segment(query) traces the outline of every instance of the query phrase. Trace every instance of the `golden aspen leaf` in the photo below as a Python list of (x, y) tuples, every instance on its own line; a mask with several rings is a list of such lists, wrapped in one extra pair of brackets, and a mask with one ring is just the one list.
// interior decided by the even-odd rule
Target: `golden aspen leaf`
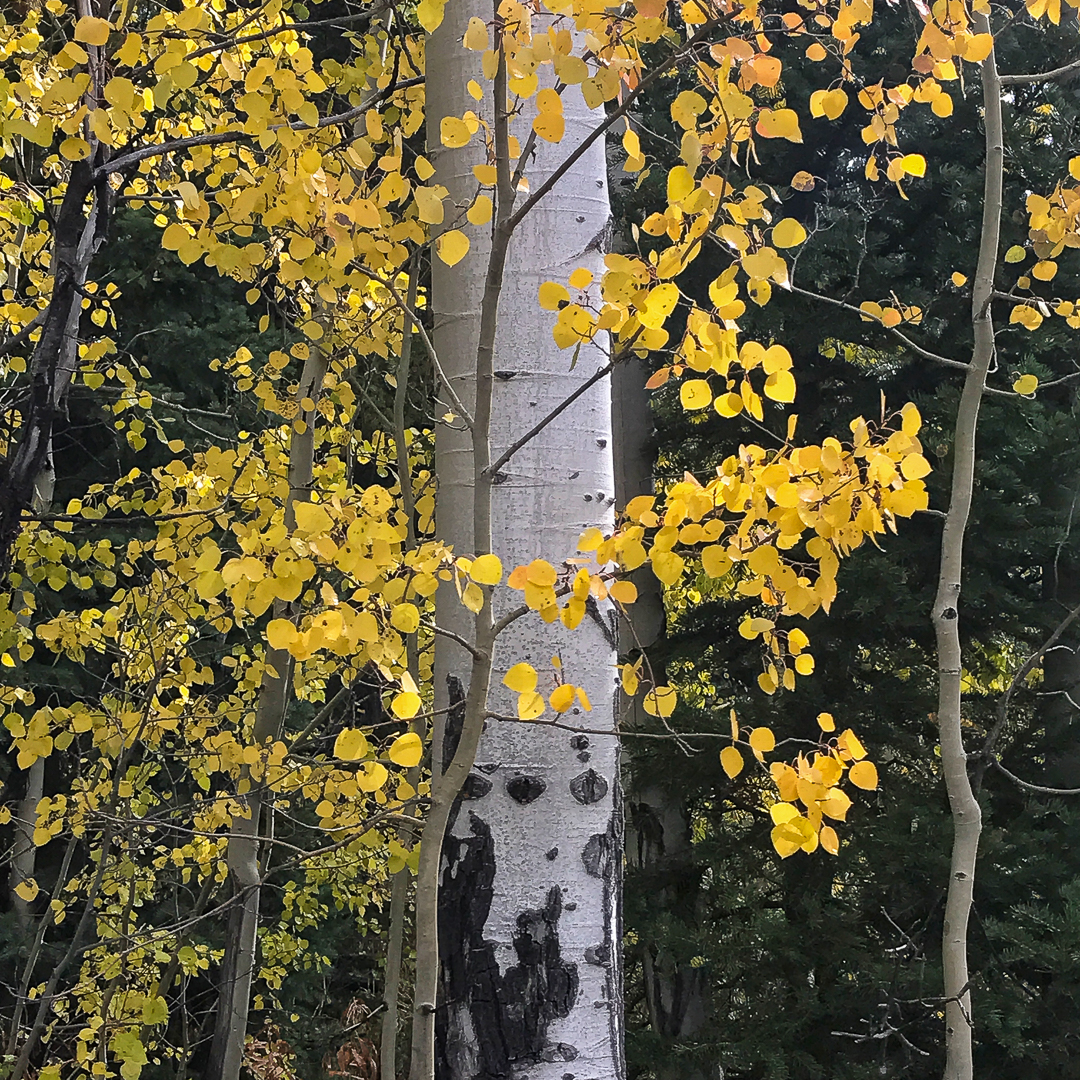
[(988, 57), (993, 47), (994, 41), (993, 35), (989, 33), (973, 34), (967, 40), (963, 53), (963, 59), (973, 63), (980, 63)]
[(578, 551), (586, 552), (596, 550), (604, 540), (603, 533), (597, 528), (593, 527), (584, 531), (580, 536), (577, 547)]
[(533, 120), (532, 129), (542, 140), (552, 143), (559, 143), (563, 137), (565, 130), (565, 120), (561, 113), (546, 111), (538, 114)]
[(75, 137), (70, 137), (63, 140), (60, 145), (59, 150), (61, 156), (70, 161), (79, 161), (83, 160), (89, 156), (90, 150), (89, 144), (86, 140)]
[(752, 749), (758, 753), (764, 753), (771, 752), (775, 747), (775, 736), (771, 729), (767, 727), (757, 727), (752, 730), (748, 740)]
[(79, 42), (95, 46), (103, 46), (107, 44), (112, 27), (107, 20), (90, 16), (83, 16), (77, 21), (74, 32), (74, 39)]
[(355, 775), (355, 781), (360, 791), (371, 792), (381, 789), (388, 779), (389, 774), (385, 767), (379, 762), (367, 761)]
[(819, 43), (815, 42), (808, 47), (805, 53), (806, 57), (812, 61), (817, 62), (825, 59), (827, 55), (826, 49)]
[(765, 138), (782, 138), (797, 143), (804, 141), (799, 127), (798, 116), (792, 109), (762, 109), (759, 115), (755, 128), (758, 134)]
[(827, 712), (821, 712), (817, 718), (817, 722), (820, 728), (823, 732), (831, 732), (835, 730), (835, 721), (832, 715)]
[(27, 903), (32, 902), (37, 896), (40, 890), (35, 878), (24, 878), (19, 884), (15, 886), (14, 891), (18, 897)]
[(592, 707), (591, 702), (584, 688), (579, 686), (575, 688), (576, 697), (583, 709), (587, 712), (592, 712)]
[(418, 178), (424, 183), (435, 173), (435, 168), (427, 158), (422, 155), (418, 155), (414, 164), (414, 169)]
[[(153, 1025), (163, 1023), (168, 1019), (169, 1015), (168, 1005), (164, 998), (157, 996), (145, 998), (142, 1007), (142, 1024)], [(39, 1075), (39, 1080), (43, 1080), (44, 1069)]]
[(667, 201), (673, 205), (679, 203), (692, 193), (696, 185), (692, 173), (683, 165), (674, 166), (669, 172), (667, 179)]
[(444, 13), (445, 0), (421, 0), (416, 9), (417, 18), (424, 30), (430, 34), (442, 24)]
[(835, 120), (844, 112), (848, 103), (848, 96), (842, 88), (837, 88), (832, 90), (818, 90), (811, 94), (810, 103), (811, 115), (815, 117), (824, 117), (830, 120)]
[(771, 840), (775, 849), (781, 858), (786, 858), (798, 851), (802, 845), (800, 835), (786, 824), (775, 826), (771, 831)]
[(442, 199), (439, 193), (442, 189), (438, 187), (416, 186), (413, 190), (413, 195), (417, 209), (419, 221), (429, 224), (441, 224), (444, 219), (444, 208)]
[(720, 762), (725, 772), (729, 778), (734, 779), (744, 768), (744, 759), (736, 747), (732, 746), (727, 746), (722, 749), (720, 753)]
[(365, 734), (358, 729), (346, 728), (339, 733), (335, 741), (333, 752), (333, 756), (341, 760), (354, 761), (365, 757), (369, 752), (370, 748)]
[(702, 550), (701, 555), (702, 570), (711, 578), (720, 578), (727, 574), (733, 566), (733, 562), (723, 547), (719, 545), (710, 545)]
[(495, 165), (489, 165), (474, 165), (472, 171), (477, 182), (485, 186), (494, 186), (497, 182), (497, 169)]
[(712, 393), (711, 388), (707, 380), (695, 379), (685, 381), (680, 388), (680, 400), (682, 405), (686, 410), (691, 411), (708, 407), (712, 401)]
[(489, 45), (489, 37), (488, 30), (483, 20), (473, 15), (469, 21), (467, 29), (462, 42), (466, 48), (475, 51), (485, 51)]
[(542, 309), (552, 311), (559, 310), (561, 306), (570, 302), (570, 294), (564, 286), (556, 282), (548, 281), (540, 285), (538, 292), (539, 303)]
[[(423, 755), (423, 744), (419, 735), (414, 732), (408, 732), (398, 737), (391, 746), (387, 754), (390, 761), (403, 768), (413, 768), (419, 764)], [(415, 711), (410, 715), (415, 715)]]
[(671, 551), (662, 551), (652, 550), (650, 557), (651, 564), (654, 575), (665, 585), (674, 585), (681, 577), (685, 564), (681, 555)]
[(851, 783), (862, 789), (873, 790), (878, 787), (878, 776), (876, 768), (870, 760), (861, 760), (851, 767), (848, 774)]
[(954, 104), (952, 98), (948, 93), (942, 92), (935, 96), (931, 102), (931, 111), (937, 116), (941, 118), (946, 118), (952, 115), (954, 108)]
[(532, 720), (537, 718), (545, 712), (546, 707), (543, 697), (533, 690), (520, 693), (518, 698), (517, 707), (518, 718), (522, 720)]
[(417, 607), (411, 603), (406, 602), (397, 605), (392, 609), (390, 620), (392, 625), (402, 633), (414, 633), (419, 626), (420, 616)]
[(440, 136), (442, 144), (450, 148), (460, 148), (466, 146), (471, 138), (471, 133), (465, 121), (455, 116), (442, 117), (440, 124)]
[(784, 218), (773, 227), (772, 234), (772, 243), (779, 248), (788, 248), (796, 246), (804, 242), (807, 236), (805, 228), (794, 218)]
[(190, 235), (185, 227), (180, 223), (176, 222), (169, 225), (162, 234), (162, 245), (165, 249), (175, 251), (190, 239)]
[(900, 464), (900, 470), (905, 479), (911, 480), (920, 479), (931, 472), (931, 466), (923, 455), (917, 453), (906, 455)]
[(801, 170), (792, 177), (791, 186), (796, 190), (807, 192), (813, 190), (816, 185), (816, 181), (812, 174), (804, 170)]
[(815, 666), (814, 657), (809, 653), (804, 653), (796, 657), (794, 664), (795, 669), (798, 674), (805, 677), (813, 673)]
[(1026, 374), (1019, 377), (1013, 384), (1012, 388), (1018, 394), (1027, 396), (1034, 394), (1038, 386), (1039, 382), (1038, 378), (1031, 374)]
[(592, 272), (586, 268), (576, 268), (570, 275), (568, 281), (570, 287), (580, 290), (586, 289), (592, 283), (594, 276)]
[(794, 401), (796, 393), (796, 386), (795, 379), (789, 370), (779, 370), (768, 376), (764, 385), (764, 392), (766, 396), (775, 401), (782, 403), (790, 403)]
[(274, 619), (267, 626), (266, 633), (268, 642), (273, 650), (287, 649), (297, 641), (299, 634), (296, 627), (289, 619)]
[(769, 808), (771, 818), (776, 825), (783, 825), (800, 816), (798, 809), (792, 805), (788, 799), (783, 802), (775, 803)]
[(902, 432), (906, 435), (913, 436), (917, 434), (921, 427), (921, 415), (918, 409), (914, 404), (909, 402), (905, 405), (901, 411), (902, 417)]
[(557, 573), (554, 567), (545, 560), (535, 559), (526, 568), (526, 581), (541, 588), (553, 587), (557, 580)]
[(671, 716), (677, 703), (677, 690), (670, 686), (658, 686), (646, 693), (643, 702), (643, 709), (650, 715), (666, 718)]
[(478, 614), (482, 610), (484, 601), (483, 593), (479, 586), (473, 582), (469, 582), (462, 591), (462, 602), (466, 608), (474, 614)]
[(490, 221), (493, 213), (493, 203), (489, 196), (481, 194), (477, 196), (467, 211), (467, 220), (474, 225), (484, 225)]
[(493, 554), (484, 554), (474, 560), (468, 573), (472, 579), (482, 585), (496, 585), (501, 581), (503, 569), (500, 558)]
[(914, 153), (903, 156), (900, 163), (904, 172), (908, 175), (919, 177), (925, 176), (926, 170), (926, 161), (924, 156), (920, 154)]
[(421, 703), (421, 697), (413, 690), (407, 689), (396, 694), (391, 703), (391, 710), (398, 719), (408, 720), (413, 718), (419, 710)]
[(961, 287), (966, 284), (968, 279), (965, 275), (955, 271), (951, 276), (952, 283), (957, 287)]
[(860, 760), (866, 756), (866, 751), (862, 744), (853, 731), (849, 728), (844, 731), (837, 739), (837, 744), (838, 748), (846, 752), (855, 760)]
[(525, 662), (521, 662), (511, 667), (507, 672), (502, 681), (505, 686), (512, 691), (522, 693), (534, 690), (537, 684), (537, 673), (531, 665)]
[(729, 418), (738, 415), (741, 411), (743, 407), (743, 402), (741, 396), (732, 392), (730, 393), (718, 395), (714, 401), (714, 408), (721, 416)]
[(829, 826), (822, 826), (819, 836), (821, 847), (827, 852), (833, 855), (837, 855), (839, 850), (839, 839), (837, 834), (833, 828)]
[(636, 693), (639, 685), (639, 677), (638, 672), (634, 665), (628, 663), (621, 666), (621, 683), (623, 691), (629, 696), (633, 697)]
[(737, 741), (739, 737), (739, 728), (737, 716), (735, 709), (733, 707), (729, 712), (729, 716), (731, 735), (733, 742)]
[(636, 585), (632, 582), (624, 580), (613, 582), (608, 588), (609, 596), (613, 599), (622, 604), (632, 604), (637, 600), (638, 592)]
[(575, 696), (575, 689), (573, 685), (567, 684), (562, 684), (553, 691), (549, 698), (549, 702), (553, 710), (559, 713), (563, 713), (567, 711), (573, 703)]
[(1043, 315), (1034, 307), (1029, 305), (1021, 304), (1015, 306), (1010, 313), (1010, 324), (1020, 324), (1030, 331), (1037, 329), (1043, 321)]
[(1057, 263), (1051, 260), (1042, 260), (1035, 264), (1030, 271), (1031, 275), (1038, 280), (1045, 281), (1050, 281), (1055, 277), (1058, 268)]
[(459, 230), (451, 230), (440, 235), (436, 241), (436, 249), (441, 260), (448, 266), (454, 266), (463, 259), (468, 252), (471, 245), (468, 237)]
[(1070, 159), (1068, 167), (1070, 175), (1076, 180), (1080, 180), (1080, 156), (1077, 156)]
[(329, 531), (332, 527), (333, 523), (331, 516), (322, 505), (308, 502), (296, 502), (293, 507), (297, 531), (309, 536)]
[(704, 97), (695, 91), (689, 90), (684, 90), (677, 95), (670, 107), (670, 113), (673, 121), (678, 124), (685, 130), (690, 130), (696, 126), (696, 118), (707, 109), (707, 103)]
[(1004, 258), (1006, 263), (1015, 263), (1023, 261), (1026, 257), (1026, 251), (1024, 247), (1017, 245), (1012, 245), (1006, 252)]
[(776, 691), (778, 684), (775, 673), (771, 672), (763, 672), (758, 676), (757, 681), (760, 689), (765, 693), (771, 695)]

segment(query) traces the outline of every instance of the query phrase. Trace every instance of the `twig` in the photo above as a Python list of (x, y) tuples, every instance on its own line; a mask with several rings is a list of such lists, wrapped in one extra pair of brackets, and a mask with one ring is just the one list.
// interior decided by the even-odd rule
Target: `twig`
[(1080, 58), (1064, 66), (1041, 73), (1029, 74), (1000, 75), (1000, 83), (1007, 86), (1031, 84), (1041, 82), (1051, 82), (1060, 80), (1080, 71)]

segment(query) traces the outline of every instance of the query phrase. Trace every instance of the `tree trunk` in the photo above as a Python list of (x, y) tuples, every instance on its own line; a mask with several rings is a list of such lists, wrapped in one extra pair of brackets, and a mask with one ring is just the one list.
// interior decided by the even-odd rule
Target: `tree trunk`
[[(621, 833), (615, 738), (488, 720), (462, 799), (441, 809), (448, 826), (439, 872), (439, 953), (441, 963), (434, 1072), (443, 1080), (507, 1077), (527, 1068), (530, 1080), (559, 1080), (568, 1073), (604, 1080), (623, 1073), (619, 908)], [(557, 566), (575, 552), (579, 534), (587, 527), (611, 528), (613, 499), (609, 392), (601, 381), (515, 455), (494, 478), (485, 473), (486, 465), (581, 385), (606, 359), (595, 346), (560, 352), (551, 339), (552, 316), (538, 308), (537, 289), (546, 280), (564, 281), (577, 266), (602, 274), (601, 238), (609, 220), (604, 150), (601, 138), (508, 237), (506, 227), (513, 191), (503, 170), (491, 241), (475, 233), (469, 257), (452, 270), (434, 262), (433, 278), (434, 339), (446, 377), (475, 417), (474, 432), (441, 428), (437, 442), (439, 535), (465, 554), (494, 550), (508, 569), (542, 556)], [(608, 611), (599, 606), (573, 633), (530, 614), (512, 624), (495, 646), (491, 710), (513, 714), (513, 697), (501, 687), (501, 675), (514, 663), (527, 660), (539, 671), (545, 696), (556, 685), (550, 657), (561, 656), (566, 679), (586, 688), (595, 708), (588, 713), (575, 706), (562, 719), (583, 729), (612, 729), (616, 633)], [(441, 89), (429, 98), (429, 141), (438, 179), (463, 206), (476, 188), (470, 167), (485, 160), (482, 144), (450, 152), (439, 145), (440, 118), (483, 107), (488, 122), (496, 121), (490, 96), (478, 107), (464, 89), (470, 76), (479, 79), (480, 54), (464, 52), (460, 43), (471, 15), (490, 23), (491, 8), (472, 2), (448, 5), (444, 23), (430, 40), (427, 56), (428, 83)], [(456, 703), (464, 736), (449, 724), (436, 745), (436, 765), (449, 760), (473, 735), (477, 660), (440, 637), (436, 657), (437, 709)], [(598, 121), (572, 87), (564, 96), (566, 135), (561, 145), (539, 144), (527, 170), (533, 191)], [(475, 642), (472, 620), (453, 596), (439, 594), (438, 623)], [(527, 111), (513, 126), (523, 145), (532, 119)], [(427, 1080), (414, 1052), (413, 1080)], [(423, 999), (418, 943), (418, 998)]]
[[(970, 781), (962, 733), (961, 696), (962, 656), (959, 629), (959, 600), (961, 591), (963, 548), (974, 484), (978, 416), (986, 375), (994, 354), (994, 328), (991, 308), (999, 242), (1003, 172), (1003, 142), (1000, 83), (993, 50), (982, 64), (986, 155), (982, 227), (972, 298), (973, 349), (957, 412), (953, 446), (953, 470), (949, 503), (943, 531), (938, 589), (933, 610), (939, 669), (938, 723), (942, 765), (953, 821), (953, 846), (944, 917), (943, 954), (946, 1042), (945, 1080), (974, 1080), (972, 998), (967, 956), (967, 935), (981, 825), (981, 811)], [(990, 33), (989, 22), (983, 14), (974, 16), (978, 33)]]
[[(227, 860), (238, 900), (229, 917), (219, 987), (219, 1001), (209, 1063), (205, 1075), (208, 1080), (237, 1080), (242, 1067), (248, 1020), (251, 984), (257, 961), (257, 937), (262, 875), (259, 861), (262, 823), (268, 796), (259, 788), (246, 797), (247, 816), (234, 820), (228, 846)], [(299, 408), (291, 439), (288, 470), (289, 488), (284, 515), (285, 528), (291, 533), (295, 526), (295, 503), (309, 500), (313, 476), (315, 407), (303, 408), (303, 400), (319, 401), (329, 358), (322, 350), (313, 347), (303, 369), (295, 397)], [(291, 693), (292, 657), (286, 649), (268, 649), (266, 655), (267, 670), (263, 676), (251, 738), (254, 746), (279, 737)], [(292, 605), (278, 599), (273, 608), (274, 618), (294, 618)], [(248, 778), (246, 768), (241, 775), (242, 782)]]

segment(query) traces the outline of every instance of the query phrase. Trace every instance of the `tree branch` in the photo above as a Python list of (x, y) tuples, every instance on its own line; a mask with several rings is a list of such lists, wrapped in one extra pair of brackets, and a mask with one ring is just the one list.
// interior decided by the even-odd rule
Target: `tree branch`
[(44, 323), (49, 310), (47, 306), (39, 312), (23, 329), (9, 338), (0, 345), (0, 356), (7, 355), (28, 343), (31, 334)]
[(1041, 73), (1029, 74), (1000, 75), (1000, 83), (1004, 86), (1025, 85), (1037, 83), (1058, 81), (1080, 72), (1080, 58), (1064, 66)]

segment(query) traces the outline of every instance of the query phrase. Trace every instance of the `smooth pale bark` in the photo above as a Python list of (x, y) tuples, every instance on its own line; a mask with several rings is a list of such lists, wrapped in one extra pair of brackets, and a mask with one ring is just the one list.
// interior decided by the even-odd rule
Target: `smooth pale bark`
[[(981, 826), (981, 809), (972, 789), (962, 731), (961, 704), (962, 655), (959, 628), (959, 603), (962, 579), (963, 548), (974, 484), (977, 421), (986, 376), (994, 354), (994, 328), (991, 309), (998, 252), (1002, 204), (1003, 148), (1001, 89), (993, 50), (982, 65), (986, 154), (982, 227), (972, 298), (973, 349), (957, 412), (953, 444), (953, 468), (950, 497), (943, 532), (938, 588), (933, 610), (939, 669), (938, 723), (942, 765), (953, 821), (953, 844), (944, 918), (943, 949), (946, 1044), (945, 1080), (974, 1080), (972, 999), (967, 954), (967, 939)], [(975, 15), (977, 33), (990, 33), (986, 16)]]
[[(428, 820), (448, 826), (442, 855), (422, 848), (418, 903), (418, 950), (432, 942), (424, 864), (439, 869), (441, 974), (436, 1062), (430, 1069), (446, 1080), (508, 1075), (527, 1068), (530, 1080), (560, 1080), (567, 1073), (602, 1080), (622, 1075), (622, 1005), (618, 917), (621, 830), (615, 738), (488, 720), (471, 773), (460, 777), (467, 799), (449, 805), (435, 796)], [(603, 142), (601, 138), (518, 226), (503, 257), (500, 231), (509, 191), (504, 171), (492, 245), (484, 230), (469, 229), (473, 247), (467, 259), (451, 270), (433, 259), (434, 342), (446, 377), (475, 419), (474, 431), (441, 428), (437, 439), (438, 533), (465, 554), (493, 550), (508, 569), (542, 556), (557, 566), (575, 554), (579, 534), (587, 527), (611, 528), (614, 500), (608, 387), (600, 381), (513, 457), (494, 478), (483, 468), (590, 377), (607, 359), (596, 347), (583, 347), (571, 371), (572, 350), (560, 351), (551, 338), (553, 315), (538, 308), (537, 290), (546, 279), (562, 282), (579, 266), (602, 274), (601, 242), (609, 217)], [(475, 686), (489, 643), (474, 636), (482, 627), (443, 589), (437, 614), (440, 624), (480, 646), (478, 658), (440, 637), (436, 655), (436, 707), (456, 706), (436, 748), (435, 765), (467, 760), (484, 711), (514, 714), (516, 697), (501, 686), (501, 676), (515, 661), (529, 661), (540, 673), (539, 691), (549, 694), (556, 684), (550, 658), (561, 655), (565, 679), (585, 687), (594, 705), (591, 714), (576, 706), (563, 718), (582, 728), (611, 730), (615, 692), (615, 631), (606, 606), (597, 607), (573, 633), (531, 615), (514, 622), (495, 645), (490, 701), (481, 701)], [(477, 189), (470, 167), (485, 159), (481, 144), (450, 152), (439, 145), (440, 118), (482, 107), (487, 120), (496, 120), (490, 97), (478, 108), (464, 87), (479, 72), (480, 54), (464, 52), (460, 44), (470, 16), (491, 22), (491, 5), (448, 4), (443, 25), (428, 41), (427, 80), (441, 91), (429, 99), (429, 141), (438, 179), (463, 207)], [(539, 144), (527, 170), (533, 191), (603, 117), (587, 110), (576, 87), (564, 94), (566, 133), (562, 145)], [(418, 1010), (432, 1006), (429, 986), (421, 986), (418, 954)], [(528, 112), (512, 128), (524, 146), (530, 123)], [(423, 1066), (414, 1050), (413, 1080), (429, 1080)], [(498, 323), (493, 343), (482, 339)]]
[[(245, 799), (247, 815), (234, 820), (228, 846), (227, 863), (239, 898), (229, 917), (219, 989), (219, 1002), (210, 1059), (205, 1075), (208, 1080), (237, 1080), (242, 1066), (249, 1013), (251, 984), (257, 960), (257, 934), (263, 870), (260, 866), (260, 850), (263, 839), (264, 813), (269, 801), (258, 786)], [(295, 526), (295, 504), (309, 500), (313, 479), (315, 410), (302, 407), (305, 398), (318, 402), (329, 359), (322, 350), (312, 349), (301, 375), (296, 395), (300, 431), (295, 426), (291, 439), (288, 472), (289, 489), (283, 520), (290, 533)], [(291, 692), (292, 658), (286, 649), (268, 649), (266, 655), (267, 670), (263, 675), (251, 738), (255, 746), (279, 738)], [(278, 600), (273, 607), (274, 618), (294, 618), (291, 604)], [(249, 780), (246, 767), (241, 779)]]

